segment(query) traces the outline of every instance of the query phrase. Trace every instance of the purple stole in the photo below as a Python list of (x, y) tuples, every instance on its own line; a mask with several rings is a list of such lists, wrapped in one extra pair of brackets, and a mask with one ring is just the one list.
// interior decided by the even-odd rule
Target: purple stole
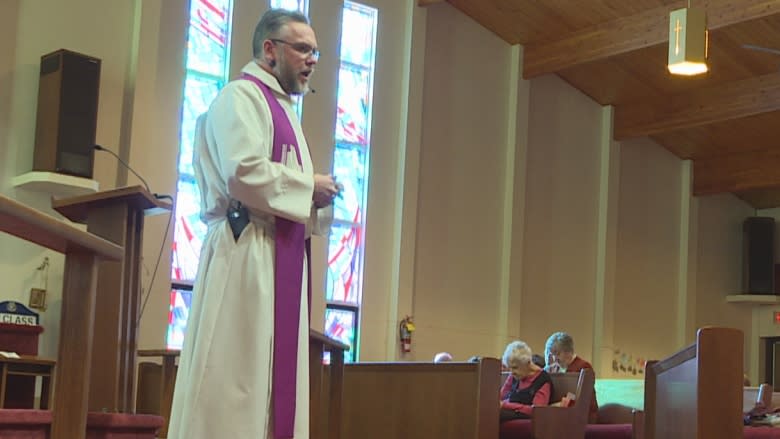
[[(275, 247), (274, 338), (272, 389), (272, 405), (274, 437), (280, 439), (293, 437), (296, 401), (296, 384), (298, 337), (304, 252), (310, 256), (309, 240), (305, 240), (305, 225), (280, 217), (275, 217)], [(263, 93), (270, 108), (274, 128), (272, 161), (281, 163), (283, 158), (287, 158), (287, 151), (294, 149), (297, 156), (298, 164), (301, 165), (301, 156), (295, 133), (285, 112), (269, 87), (258, 78), (243, 72), (239, 78), (254, 82)], [(309, 305), (311, 304), (311, 284), (307, 281)], [(310, 266), (308, 275), (310, 280)]]

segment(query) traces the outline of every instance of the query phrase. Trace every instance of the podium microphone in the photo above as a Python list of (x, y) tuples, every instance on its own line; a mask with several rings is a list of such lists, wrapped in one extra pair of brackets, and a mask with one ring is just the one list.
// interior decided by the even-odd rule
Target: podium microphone
[(152, 192), (147, 182), (127, 163), (118, 155), (112, 151), (97, 144), (95, 144), (93, 148), (98, 151), (102, 151), (108, 153), (116, 158), (118, 162), (135, 175), (143, 184), (146, 190), (151, 194), (157, 199), (169, 198), (170, 200), (171, 197), (167, 195), (161, 195)]
[[(154, 268), (145, 295), (142, 286), (140, 288), (143, 299), (139, 310), (136, 322), (136, 326), (140, 325), (141, 320), (154, 283), (163, 251), (164, 250), (172, 221), (166, 221), (166, 227)], [(114, 152), (99, 145), (95, 144), (93, 148), (98, 151), (104, 151), (115, 157), (120, 163), (137, 177), (143, 184), (146, 190), (153, 195), (155, 199), (169, 199), (173, 203), (173, 198), (169, 195), (152, 193), (148, 184), (135, 170)]]

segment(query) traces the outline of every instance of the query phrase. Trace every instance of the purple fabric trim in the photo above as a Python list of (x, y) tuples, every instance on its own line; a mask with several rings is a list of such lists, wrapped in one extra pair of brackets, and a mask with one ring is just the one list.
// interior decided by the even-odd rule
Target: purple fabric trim
[[(309, 243), (305, 239), (305, 225), (277, 216), (275, 220), (275, 277), (273, 379), (272, 387), (273, 421), (274, 437), (278, 439), (293, 438), (295, 421), (298, 336), (301, 300), (301, 285), (303, 273), (303, 259)], [(301, 156), (295, 133), (289, 119), (270, 88), (258, 78), (243, 72), (240, 78), (254, 82), (263, 93), (270, 108), (274, 128), (272, 161), (281, 162), (291, 147), (295, 149), (299, 165), (301, 165)], [(310, 281), (308, 286), (309, 306), (311, 303), (311, 290)]]

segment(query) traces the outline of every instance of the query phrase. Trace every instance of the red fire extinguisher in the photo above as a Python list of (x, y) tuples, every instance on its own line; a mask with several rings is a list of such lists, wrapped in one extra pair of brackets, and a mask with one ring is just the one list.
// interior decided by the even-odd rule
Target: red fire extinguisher
[(406, 316), (401, 322), (399, 328), (399, 332), (401, 345), (401, 349), (403, 353), (407, 353), (411, 351), (411, 334), (415, 331), (415, 327), (411, 316)]

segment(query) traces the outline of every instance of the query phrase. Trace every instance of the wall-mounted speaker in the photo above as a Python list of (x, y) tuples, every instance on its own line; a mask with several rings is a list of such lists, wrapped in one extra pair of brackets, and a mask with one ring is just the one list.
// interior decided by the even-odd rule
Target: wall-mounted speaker
[(41, 58), (33, 170), (54, 172), (90, 178), (93, 174), (94, 148), (96, 137), (99, 88), (101, 64), (100, 59), (62, 49), (45, 55)]
[(754, 294), (774, 294), (774, 280), (775, 276), (774, 257), (774, 243), (775, 221), (773, 217), (747, 217), (743, 224), (743, 288), (745, 293)]

